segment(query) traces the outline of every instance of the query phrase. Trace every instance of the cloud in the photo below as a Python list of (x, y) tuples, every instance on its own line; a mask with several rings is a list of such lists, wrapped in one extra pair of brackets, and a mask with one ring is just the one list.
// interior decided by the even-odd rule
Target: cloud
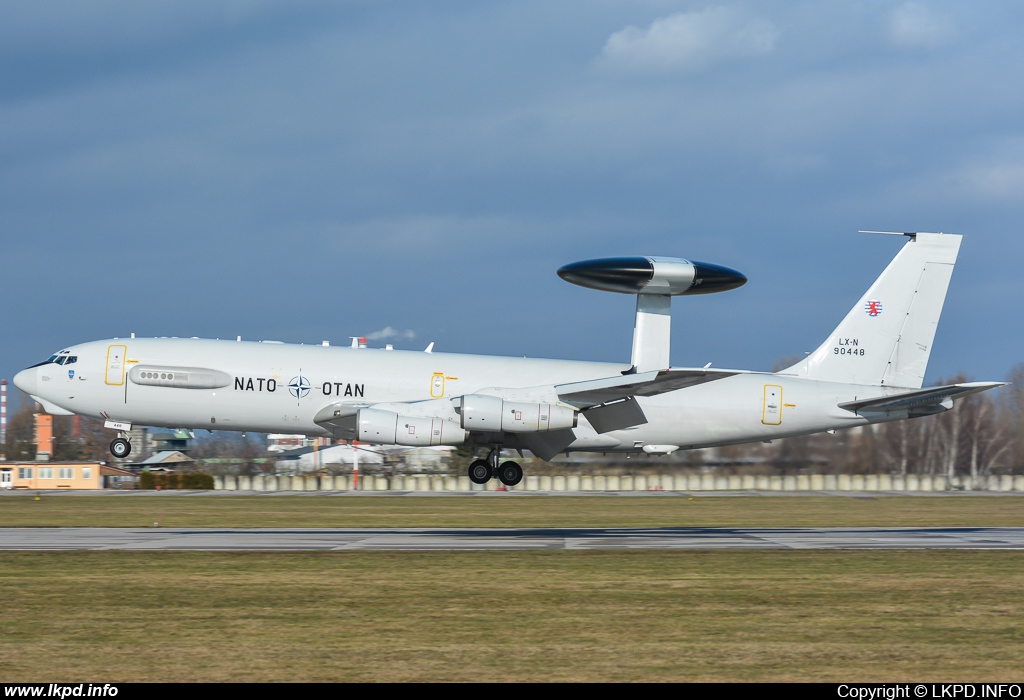
[(936, 48), (948, 44), (954, 36), (954, 29), (951, 23), (944, 18), (934, 14), (931, 9), (920, 3), (910, 2), (902, 5), (894, 10), (889, 17), (888, 32), (890, 40), (894, 45), (904, 48)]
[(390, 326), (386, 326), (384, 329), (370, 333), (365, 336), (367, 340), (372, 340), (408, 339), (410, 340), (416, 338), (416, 333), (411, 330), (400, 331)]
[(953, 175), (953, 180), (962, 192), (974, 195), (982, 199), (1019, 205), (1024, 204), (1024, 164), (1004, 163), (1005, 164), (977, 165), (966, 168)]
[(780, 33), (771, 21), (749, 16), (738, 10), (722, 7), (710, 7), (700, 11), (674, 14), (654, 21), (644, 29), (628, 26), (610, 36), (603, 47), (602, 59), (608, 66), (633, 72), (666, 72), (697, 69), (716, 62), (765, 54), (771, 52)]

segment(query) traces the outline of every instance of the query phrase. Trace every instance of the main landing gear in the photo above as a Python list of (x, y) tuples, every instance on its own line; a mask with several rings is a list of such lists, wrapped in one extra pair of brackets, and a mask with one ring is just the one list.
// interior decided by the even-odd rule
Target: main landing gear
[(515, 486), (523, 480), (523, 471), (520, 465), (513, 461), (499, 462), (500, 449), (496, 448), (491, 451), (487, 459), (478, 459), (471, 463), (468, 472), (470, 480), (477, 484), (486, 484), (492, 477), (497, 476), (501, 482), (507, 486)]

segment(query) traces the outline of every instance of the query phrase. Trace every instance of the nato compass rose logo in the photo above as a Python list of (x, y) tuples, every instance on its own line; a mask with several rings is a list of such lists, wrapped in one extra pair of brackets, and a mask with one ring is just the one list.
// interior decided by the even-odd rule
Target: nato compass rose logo
[(882, 302), (875, 300), (865, 302), (865, 308), (864, 306), (866, 312), (869, 316), (876, 317), (880, 315), (882, 311)]
[(291, 395), (298, 399), (304, 398), (310, 391), (310, 384), (307, 378), (301, 375), (292, 378), (288, 385)]

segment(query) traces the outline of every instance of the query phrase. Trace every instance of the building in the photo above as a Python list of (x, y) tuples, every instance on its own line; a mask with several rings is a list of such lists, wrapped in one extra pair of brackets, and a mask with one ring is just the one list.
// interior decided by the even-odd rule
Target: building
[(149, 435), (153, 452), (173, 451), (184, 452), (190, 448), (192, 439), (191, 435), (185, 430), (178, 430), (174, 431), (154, 432)]
[(315, 443), (323, 447), (326, 442), (317, 442), (317, 439), (307, 437), (303, 435), (281, 434), (272, 434), (267, 434), (267, 451), (273, 453), (286, 452), (307, 447), (312, 448)]
[(141, 462), (129, 466), (130, 470), (134, 472), (141, 471), (166, 471), (170, 472), (183, 471), (188, 471), (195, 466), (195, 461), (180, 451), (166, 450), (157, 453)]
[[(300, 453), (296, 451), (290, 453), (285, 458), (276, 460), (276, 473), (283, 474), (317, 472), (334, 468), (352, 468), (356, 459), (354, 446), (347, 444), (340, 444), (321, 448)], [(359, 449), (359, 463), (363, 468), (378, 467), (385, 463), (381, 452), (369, 447)]]
[(107, 488), (137, 489), (137, 476), (131, 472), (99, 462), (54, 462), (7, 462), (0, 465), (0, 488), (9, 489), (38, 490), (95, 490)]

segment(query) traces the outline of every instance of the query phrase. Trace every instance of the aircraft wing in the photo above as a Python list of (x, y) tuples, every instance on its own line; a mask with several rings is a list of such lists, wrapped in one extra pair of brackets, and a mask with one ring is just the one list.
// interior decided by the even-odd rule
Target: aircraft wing
[(555, 389), (561, 401), (577, 408), (584, 410), (619, 400), (641, 396), (652, 396), (732, 376), (740, 372), (729, 370), (697, 369), (671, 369), (633, 374), (559, 385)]
[[(560, 401), (584, 411), (588, 420), (599, 434), (646, 423), (647, 419), (640, 407), (634, 399), (639, 396), (652, 396), (735, 375), (738, 371), (702, 369), (676, 369), (617, 376), (594, 380), (558, 385), (554, 387)], [(335, 437), (355, 439), (358, 410), (371, 406), (364, 404), (334, 403), (321, 409), (313, 418), (316, 424), (332, 432)], [(440, 406), (449, 411), (452, 405), (447, 401), (422, 401), (411, 415), (428, 415), (441, 417)], [(574, 438), (570, 429), (562, 437), (570, 443)], [(397, 411), (396, 405), (387, 404), (385, 410)], [(439, 407), (429, 408), (426, 404), (438, 404)]]
[(560, 401), (580, 409), (597, 433), (602, 434), (647, 423), (647, 418), (635, 398), (639, 396), (652, 396), (732, 376), (740, 372), (725, 370), (697, 369), (669, 369), (559, 385), (555, 387)]
[(891, 412), (905, 410), (924, 414), (950, 409), (954, 400), (1004, 385), (1004, 382), (971, 382), (916, 390), (895, 394), (840, 403), (839, 407), (856, 413), (873, 412)]

